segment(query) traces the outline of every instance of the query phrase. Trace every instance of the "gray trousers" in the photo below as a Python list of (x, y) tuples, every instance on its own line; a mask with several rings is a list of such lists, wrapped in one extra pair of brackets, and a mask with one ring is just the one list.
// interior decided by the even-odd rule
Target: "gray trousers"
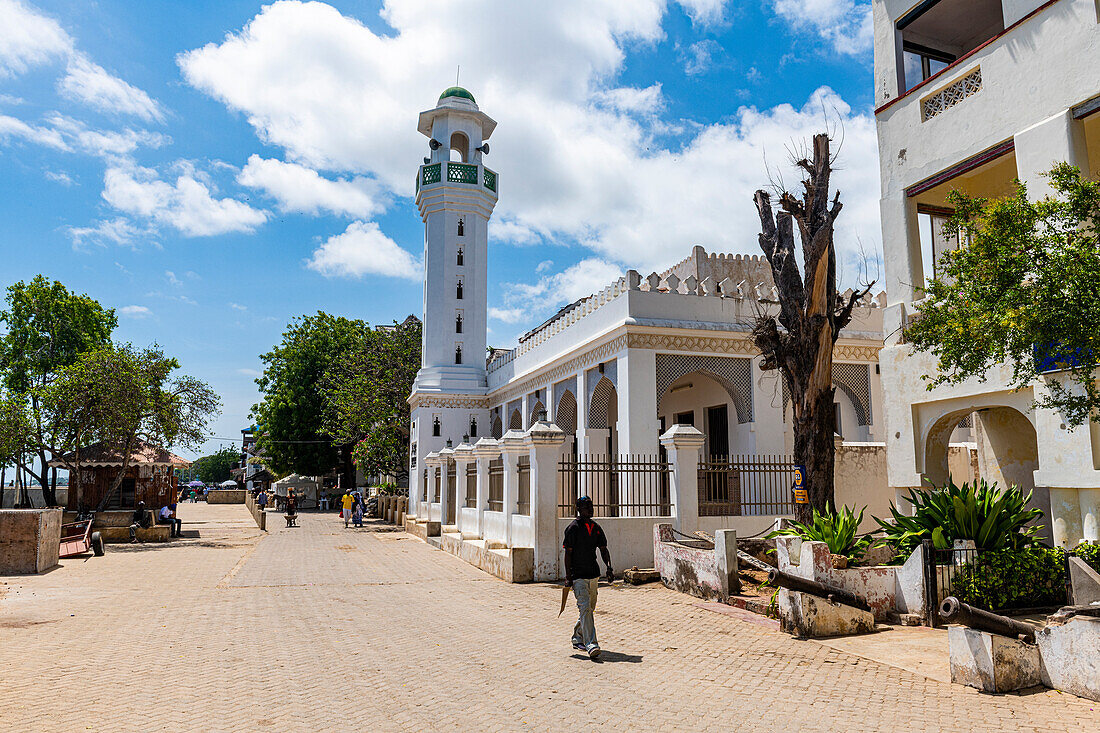
[(574, 629), (572, 639), (573, 643), (582, 645), (587, 649), (598, 645), (594, 623), (594, 611), (597, 601), (599, 577), (589, 579), (577, 579), (573, 581), (573, 589), (579, 613), (579, 617)]

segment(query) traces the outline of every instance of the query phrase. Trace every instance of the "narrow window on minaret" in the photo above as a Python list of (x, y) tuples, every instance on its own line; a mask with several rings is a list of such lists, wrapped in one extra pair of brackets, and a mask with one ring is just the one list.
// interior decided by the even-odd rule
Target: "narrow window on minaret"
[(461, 344), (456, 345), (455, 352), (455, 364), (462, 364), (462, 348)]
[(457, 266), (464, 266), (464, 253), (461, 247), (457, 251)]
[(464, 219), (459, 217), (457, 227), (457, 236), (464, 236)]
[(438, 415), (433, 417), (433, 431), (432, 433), (433, 437), (439, 437), (441, 434), (441, 423)]
[(456, 331), (455, 332), (460, 334), (462, 331), (463, 317), (460, 311), (456, 316), (455, 327)]
[(456, 293), (456, 299), (463, 299), (463, 284), (461, 280), (457, 282)]
[(469, 434), (471, 438), (477, 437), (477, 424), (476, 417), (471, 417), (470, 421)]

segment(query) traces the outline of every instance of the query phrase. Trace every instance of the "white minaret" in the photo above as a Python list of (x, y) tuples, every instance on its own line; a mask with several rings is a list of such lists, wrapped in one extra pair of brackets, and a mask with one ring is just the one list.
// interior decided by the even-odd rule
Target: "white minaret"
[(498, 196), (497, 174), (482, 165), (483, 156), (489, 152), (488, 140), (497, 123), (480, 111), (472, 94), (459, 86), (444, 90), (435, 108), (421, 113), (417, 129), (429, 139), (430, 154), (416, 177), (416, 202), (425, 225), (422, 363), (410, 397), (412, 425), (410, 467), (410, 513), (417, 513), (415, 501), (425, 499), (421, 486), (424, 455), (444, 448), (449, 440), (457, 447), (467, 435), (471, 443), (489, 434), (486, 394), (487, 226)]

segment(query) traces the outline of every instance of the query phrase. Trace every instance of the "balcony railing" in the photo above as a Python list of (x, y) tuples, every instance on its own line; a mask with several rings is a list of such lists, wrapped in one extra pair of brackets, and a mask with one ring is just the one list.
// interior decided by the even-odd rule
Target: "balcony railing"
[(493, 171), (482, 166), (457, 162), (441, 162), (421, 166), (416, 182), (416, 191), (419, 192), (422, 187), (438, 184), (445, 180), (449, 184), (479, 185), (479, 171), (481, 171), (480, 180), (480, 185), (495, 194), (497, 190), (497, 174)]

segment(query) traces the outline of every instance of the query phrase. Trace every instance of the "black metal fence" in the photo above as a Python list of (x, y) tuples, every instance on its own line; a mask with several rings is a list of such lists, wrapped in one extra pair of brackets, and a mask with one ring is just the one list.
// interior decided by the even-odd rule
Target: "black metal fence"
[(995, 612), (1018, 612), (1027, 609), (1047, 609), (1069, 604), (1067, 555), (1063, 550), (1041, 547), (1024, 548), (1016, 550), (952, 549), (935, 549), (930, 539), (923, 542), (924, 562), (924, 581), (927, 601), (926, 614), (932, 624), (939, 623), (938, 607), (946, 597), (953, 596), (972, 606)]
[(487, 508), (490, 511), (495, 511), (499, 512), (503, 511), (503, 495), (504, 467), (503, 460), (499, 458), (491, 460), (489, 464), (488, 477), (489, 478)]
[(518, 505), (517, 512), (522, 515), (531, 515), (530, 467), (529, 456), (520, 456), (518, 459), (517, 474), (518, 480), (517, 503)]
[(558, 517), (574, 517), (576, 500), (579, 495), (586, 495), (592, 499), (595, 517), (624, 517), (671, 516), (670, 483), (670, 464), (657, 456), (632, 454), (618, 457), (593, 455), (565, 456), (559, 463), (558, 480)]
[(476, 463), (471, 463), (467, 465), (465, 472), (465, 506), (468, 508), (476, 508), (477, 496), (477, 468)]
[(756, 454), (758, 455), (712, 456), (700, 463), (698, 475), (700, 516), (731, 516), (784, 515), (794, 513), (792, 487), (794, 482), (795, 464), (789, 456)]

